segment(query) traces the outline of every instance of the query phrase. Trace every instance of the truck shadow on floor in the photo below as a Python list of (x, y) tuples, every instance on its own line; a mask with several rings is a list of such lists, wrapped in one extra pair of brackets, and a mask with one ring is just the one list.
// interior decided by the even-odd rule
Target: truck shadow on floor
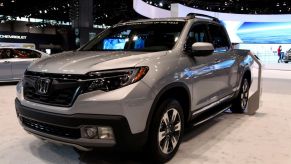
[(18, 82), (0, 82), (0, 86), (6, 86), (17, 85)]
[[(189, 127), (185, 129), (185, 133), (181, 144), (180, 149), (176, 155), (179, 159), (180, 156), (192, 158), (199, 158), (199, 155), (204, 153), (208, 151), (216, 144), (224, 140), (230, 133), (238, 128), (243, 125), (245, 121), (247, 121), (250, 116), (245, 115), (241, 114), (234, 114), (224, 113), (202, 124), (195, 127)], [(57, 146), (53, 144), (47, 143), (40, 146), (35, 146), (36, 143), (32, 143), (31, 148), (32, 153), (39, 158), (41, 158), (45, 161), (56, 163), (64, 163), (57, 160), (56, 156), (60, 156), (59, 158), (63, 159), (68, 163), (94, 163), (103, 164), (120, 163), (137, 164), (146, 163), (150, 163), (147, 157), (141, 153), (129, 153), (108, 151), (104, 151), (96, 150), (88, 152), (84, 152), (74, 151), (71, 147), (65, 146)], [(260, 117), (264, 117), (264, 114), (259, 114)], [(175, 156), (172, 162), (177, 163), (175, 160)], [(48, 154), (52, 153), (52, 155)]]

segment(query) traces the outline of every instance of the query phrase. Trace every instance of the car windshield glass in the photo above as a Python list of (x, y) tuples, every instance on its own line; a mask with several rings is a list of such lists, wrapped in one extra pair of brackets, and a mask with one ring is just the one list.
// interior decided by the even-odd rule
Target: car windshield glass
[(176, 43), (185, 24), (185, 21), (152, 21), (154, 22), (133, 23), (114, 26), (114, 27), (107, 30), (99, 35), (94, 39), (84, 46), (80, 51), (161, 51), (168, 50), (172, 49), (175, 44)]

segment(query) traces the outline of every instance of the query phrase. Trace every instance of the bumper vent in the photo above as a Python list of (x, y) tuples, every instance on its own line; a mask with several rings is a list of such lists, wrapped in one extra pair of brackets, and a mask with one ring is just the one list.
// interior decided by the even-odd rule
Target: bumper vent
[(21, 116), (21, 120), (23, 124), (24, 125), (29, 128), (40, 132), (44, 133), (61, 137), (72, 139), (77, 139), (81, 137), (80, 130), (78, 129), (67, 128), (55, 126), (56, 125), (51, 125), (32, 120), (22, 117)]

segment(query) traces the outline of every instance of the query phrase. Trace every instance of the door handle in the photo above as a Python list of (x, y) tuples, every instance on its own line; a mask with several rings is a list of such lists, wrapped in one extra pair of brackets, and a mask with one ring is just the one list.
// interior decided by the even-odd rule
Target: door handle
[(10, 63), (10, 61), (4, 61), (4, 63)]
[(215, 63), (220, 63), (222, 61), (219, 59), (215, 59)]

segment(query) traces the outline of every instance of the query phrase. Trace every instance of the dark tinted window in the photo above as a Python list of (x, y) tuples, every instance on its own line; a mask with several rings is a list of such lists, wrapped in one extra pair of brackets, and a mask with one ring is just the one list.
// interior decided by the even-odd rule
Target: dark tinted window
[(32, 50), (24, 49), (15, 49), (15, 58), (40, 58), (41, 56), (42, 55), (38, 52)]
[(207, 26), (203, 24), (199, 25), (194, 25), (191, 29), (188, 34), (186, 45), (186, 49), (189, 50), (191, 50), (191, 46), (196, 42), (209, 42), (207, 31)]
[(118, 50), (125, 51), (160, 51), (169, 50), (173, 48), (177, 41), (180, 35), (185, 24), (185, 21), (158, 21), (154, 22), (141, 22), (122, 25), (111, 28), (107, 30), (103, 33), (99, 35), (80, 50), (83, 51), (114, 51)]
[(230, 48), (230, 44), (228, 40), (228, 34), (227, 36), (226, 32), (223, 27), (216, 25), (209, 25), (209, 30), (212, 41), (213, 44), (216, 51), (226, 51)]
[(12, 54), (14, 54), (12, 49), (0, 49), (0, 59), (5, 59), (14, 58), (14, 55)]

